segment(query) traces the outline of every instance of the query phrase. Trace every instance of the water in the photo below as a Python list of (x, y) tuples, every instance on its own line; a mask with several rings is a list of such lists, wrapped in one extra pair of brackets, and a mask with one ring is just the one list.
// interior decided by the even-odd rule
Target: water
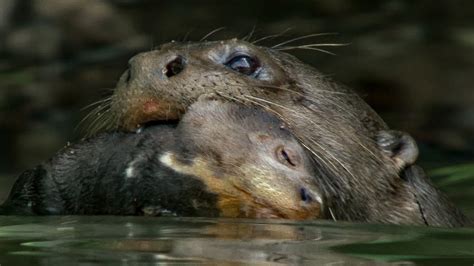
[(189, 264), (201, 263), (206, 264), (266, 264), (283, 263), (311, 265), (383, 265), (387, 264), (402, 265), (474, 265), (474, 228), (450, 229), (358, 224), (323, 221), (302, 222), (218, 219), (184, 218), (110, 217), (67, 216), (59, 217), (12, 217), (0, 218), (0, 265), (38, 264), (43, 265), (96, 265), (100, 264), (121, 265), (153, 264), (158, 263)]

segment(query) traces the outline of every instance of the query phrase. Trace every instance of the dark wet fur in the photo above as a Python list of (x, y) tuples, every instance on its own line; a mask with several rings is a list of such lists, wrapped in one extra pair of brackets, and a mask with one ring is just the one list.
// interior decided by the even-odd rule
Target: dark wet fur
[(426, 175), (421, 167), (414, 165), (404, 170), (401, 177), (409, 183), (413, 193), (415, 195), (417, 203), (419, 207), (420, 214), (423, 218), (425, 224), (429, 226), (439, 226), (456, 227), (470, 224), (472, 223), (447, 197), (444, 193), (437, 189), (431, 181)]
[[(205, 191), (204, 183), (189, 176), (179, 174), (159, 163), (159, 155), (161, 151), (168, 149), (175, 144), (172, 132), (173, 128), (164, 125), (150, 128), (140, 134), (126, 133), (106, 133), (65, 148), (50, 160), (31, 170), (25, 171), (17, 180), (8, 199), (0, 209), (0, 214), (37, 215), (65, 215), (69, 214), (90, 215), (142, 215), (145, 207), (152, 211), (152, 215), (176, 214), (182, 216), (216, 216), (220, 213), (215, 207), (216, 196)], [(140, 159), (134, 166), (137, 172), (135, 178), (125, 178), (124, 173), (129, 164), (138, 158)], [(199, 209), (195, 208), (198, 203)]]

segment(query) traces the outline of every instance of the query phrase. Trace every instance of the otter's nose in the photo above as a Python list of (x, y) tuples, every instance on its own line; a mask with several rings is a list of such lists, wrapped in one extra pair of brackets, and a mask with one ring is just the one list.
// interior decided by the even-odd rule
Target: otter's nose
[(300, 197), (303, 202), (307, 202), (308, 203), (313, 201), (313, 199), (311, 195), (308, 190), (304, 188), (300, 188)]
[(183, 57), (181, 56), (177, 56), (172, 60), (170, 61), (166, 64), (164, 72), (167, 77), (170, 78), (177, 75), (183, 71), (185, 67), (185, 61)]
[(323, 203), (322, 199), (319, 192), (315, 191), (314, 189), (310, 189), (302, 187), (299, 190), (299, 194), (301, 202), (305, 204), (315, 204), (322, 205)]
[(184, 57), (179, 55), (171, 56), (164, 56), (155, 52), (151, 52), (147, 53), (143, 53), (135, 56), (128, 61), (128, 69), (125, 73), (124, 81), (127, 83), (131, 83), (135, 81), (139, 81), (142, 84), (153, 80), (157, 78), (163, 80), (171, 78), (181, 73), (184, 69), (186, 65), (186, 61)]

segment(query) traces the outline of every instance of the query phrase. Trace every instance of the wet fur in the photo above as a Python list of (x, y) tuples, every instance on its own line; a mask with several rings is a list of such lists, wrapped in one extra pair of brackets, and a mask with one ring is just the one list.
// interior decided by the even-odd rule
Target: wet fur
[(471, 224), (468, 218), (449, 200), (445, 194), (438, 190), (427, 176), (421, 167), (414, 165), (404, 170), (402, 174), (402, 178), (407, 181), (410, 185), (411, 190), (416, 199), (419, 210), (426, 225), (431, 226), (441, 226), (456, 227)]
[[(147, 130), (140, 135), (125, 133), (102, 134), (96, 137), (65, 148), (53, 158), (32, 170), (28, 170), (21, 175), (15, 184), (9, 197), (6, 202), (0, 209), (0, 214), (47, 215), (87, 214), (92, 215), (104, 214), (119, 215), (144, 215), (144, 208), (151, 207), (157, 216), (165, 213), (186, 216), (218, 216), (219, 212), (216, 206), (216, 195), (207, 192), (203, 183), (190, 176), (179, 174), (168, 168), (161, 165), (158, 159), (161, 151), (168, 149), (174, 144), (173, 129), (167, 126), (158, 126)], [(126, 178), (126, 170), (132, 162), (136, 172), (134, 177)]]

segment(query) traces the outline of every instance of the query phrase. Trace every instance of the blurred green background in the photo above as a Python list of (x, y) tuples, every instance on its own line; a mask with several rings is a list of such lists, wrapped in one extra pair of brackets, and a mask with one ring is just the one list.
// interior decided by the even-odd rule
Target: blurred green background
[[(79, 122), (88, 112), (80, 109), (108, 94), (118, 78), (125, 69), (129, 58), (136, 53), (149, 50), (162, 43), (172, 40), (197, 40), (216, 28), (227, 27), (213, 35), (210, 39), (244, 37), (254, 30), (253, 39), (284, 32), (282, 37), (268, 40), (262, 45), (273, 45), (288, 39), (314, 33), (334, 32), (336, 35), (306, 39), (298, 43), (347, 43), (347, 46), (329, 48), (336, 56), (307, 51), (289, 51), (334, 79), (353, 88), (381, 114), (391, 127), (409, 132), (419, 141), (422, 152), (419, 163), (429, 170), (451, 165), (451, 172), (433, 172), (440, 182), (447, 182), (447, 189), (454, 198), (471, 194), (474, 171), (470, 164), (474, 159), (474, 1), (465, 0), (443, 1), (419, 0), (360, 1), (340, 0), (273, 1), (219, 1), (83, 0), (0, 0), (0, 201), (4, 198), (9, 186), (20, 172), (46, 159), (69, 141), (74, 141), (81, 137), (81, 131), (75, 129)], [(458, 191), (459, 183), (465, 188), (470, 190)], [(456, 178), (446, 181), (446, 176)], [(468, 209), (470, 202), (464, 201)]]

